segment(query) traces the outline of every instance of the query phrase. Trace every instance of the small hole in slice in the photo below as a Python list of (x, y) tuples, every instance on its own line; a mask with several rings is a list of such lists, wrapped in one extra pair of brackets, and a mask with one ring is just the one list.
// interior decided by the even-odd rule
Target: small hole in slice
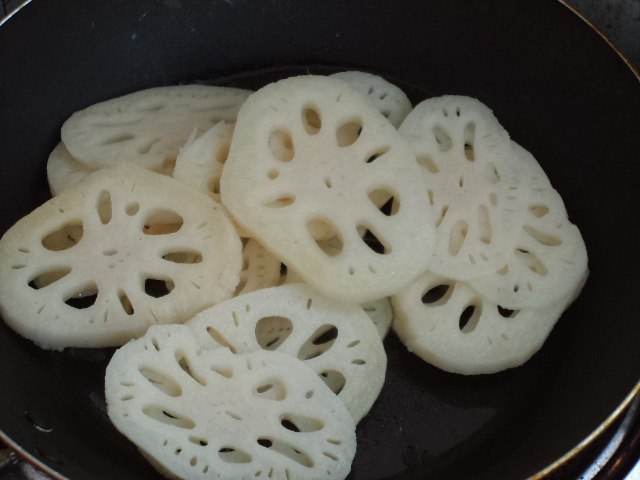
[(313, 106), (305, 106), (302, 111), (302, 120), (303, 126), (305, 130), (309, 135), (313, 135), (317, 134), (320, 130), (322, 126), (321, 117), (317, 107)]
[(269, 147), (275, 159), (284, 162), (290, 162), (294, 157), (295, 153), (292, 138), (289, 132), (284, 130), (275, 130), (269, 138)]

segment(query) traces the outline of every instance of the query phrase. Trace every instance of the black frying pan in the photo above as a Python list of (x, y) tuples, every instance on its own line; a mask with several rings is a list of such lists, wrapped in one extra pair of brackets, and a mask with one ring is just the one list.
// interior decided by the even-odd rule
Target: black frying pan
[[(614, 416), (640, 386), (640, 326), (637, 311), (640, 215), (640, 81), (607, 44), (568, 8), (554, 0), (485, 0), (355, 1), (247, 0), (83, 1), (33, 2), (0, 27), (0, 232), (48, 198), (44, 162), (59, 138), (59, 127), (73, 111), (102, 100), (147, 87), (197, 81), (253, 87), (292, 73), (323, 73), (346, 67), (380, 72), (406, 90), (414, 101), (440, 94), (463, 94), (478, 97), (491, 107), (515, 140), (535, 154), (564, 199), (572, 220), (580, 227), (589, 250), (591, 276), (579, 300), (567, 311), (540, 352), (523, 367), (492, 376), (465, 377), (443, 373), (408, 353), (392, 334), (385, 343), (389, 358), (388, 380), (377, 403), (358, 428), (358, 451), (350, 478), (508, 479), (535, 475), (559, 459)], [(0, 436), (49, 470), (74, 478), (154, 478), (158, 476), (108, 422), (104, 408), (103, 371), (112, 351), (70, 349), (61, 353), (41, 350), (0, 324)]]

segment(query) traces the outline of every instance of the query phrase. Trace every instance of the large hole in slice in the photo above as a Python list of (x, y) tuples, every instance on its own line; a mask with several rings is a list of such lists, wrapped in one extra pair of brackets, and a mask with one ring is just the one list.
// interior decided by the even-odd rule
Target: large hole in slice
[(339, 147), (347, 147), (353, 145), (357, 141), (361, 134), (363, 126), (362, 125), (362, 121), (358, 119), (352, 119), (343, 123), (337, 128), (336, 133), (336, 141)]
[(445, 152), (451, 150), (453, 146), (453, 143), (451, 137), (447, 131), (443, 127), (437, 126), (433, 126), (433, 134), (437, 144), (440, 151)]
[(261, 446), (270, 450), (276, 452), (301, 465), (309, 468), (313, 467), (314, 463), (311, 457), (287, 443), (280, 440), (269, 437), (261, 437), (257, 439), (257, 443)]
[(97, 212), (99, 217), (102, 224), (107, 224), (111, 221), (112, 215), (112, 203), (111, 196), (110, 192), (106, 191), (102, 191), (99, 195), (97, 200), (96, 207)]
[(134, 308), (128, 296), (124, 290), (120, 289), (118, 292), (118, 298), (122, 308), (127, 315), (133, 315), (134, 313)]
[(425, 154), (417, 155), (416, 159), (418, 164), (426, 168), (430, 172), (434, 174), (439, 172), (439, 168), (434, 161), (432, 156)]
[(156, 209), (147, 215), (144, 221), (143, 232), (148, 235), (164, 235), (178, 232), (182, 227), (184, 223), (183, 218), (175, 211), (167, 209)]
[(322, 126), (321, 116), (317, 107), (309, 105), (310, 106), (305, 106), (302, 110), (302, 123), (305, 130), (309, 135), (313, 135), (317, 134), (320, 130)]
[(94, 305), (97, 299), (98, 293), (98, 289), (95, 282), (89, 282), (89, 283), (76, 287), (64, 300), (67, 305), (73, 308), (80, 309), (85, 309)]
[(83, 224), (79, 221), (75, 221), (63, 226), (45, 236), (42, 240), (42, 244), (45, 249), (52, 251), (61, 251), (66, 250), (74, 246), (82, 239), (84, 231), (83, 228)]
[(201, 263), (203, 259), (201, 252), (194, 250), (185, 250), (181, 251), (170, 252), (163, 255), (161, 259), (175, 263), (182, 264), (194, 264)]
[(286, 388), (284, 384), (279, 380), (275, 379), (271, 379), (260, 382), (253, 390), (253, 395), (258, 398), (262, 399), (280, 401), (285, 399), (287, 394)]
[(391, 247), (380, 234), (376, 233), (372, 228), (365, 225), (358, 225), (357, 228), (359, 232), (364, 232), (361, 237), (365, 245), (372, 251), (377, 254), (381, 254), (382, 255), (391, 253)]
[(322, 252), (331, 257), (338, 255), (342, 252), (343, 246), (342, 236), (336, 227), (328, 221), (321, 219), (312, 219), (307, 224), (307, 230), (315, 242)]
[(288, 131), (278, 129), (271, 134), (268, 141), (270, 149), (275, 159), (284, 162), (288, 162), (292, 160), (295, 154), (294, 147), (291, 135)]
[(529, 212), (535, 217), (537, 218), (541, 218), (548, 214), (550, 210), (548, 206), (541, 204), (533, 204), (535, 205), (530, 205), (528, 208)]
[(552, 235), (547, 234), (536, 229), (528, 225), (522, 226), (526, 232), (539, 243), (546, 246), (558, 246), (562, 244), (562, 240)]
[(167, 295), (172, 291), (175, 286), (173, 282), (169, 279), (147, 278), (144, 282), (144, 290), (146, 294), (154, 298), (159, 298), (163, 297)]
[(498, 304), (497, 308), (498, 314), (505, 318), (514, 318), (518, 315), (519, 311), (520, 310), (514, 310), (505, 308), (499, 305)]
[(322, 420), (304, 416), (288, 413), (286, 413), (280, 416), (280, 424), (286, 429), (295, 432), (313, 432), (318, 431), (324, 428), (324, 423)]
[(433, 286), (429, 287), (423, 294), (421, 298), (422, 303), (426, 305), (434, 306), (438, 306), (445, 305), (450, 299), (454, 289), (454, 287), (450, 285), (446, 284), (440, 284)]
[(63, 278), (71, 272), (71, 267), (62, 267), (58, 268), (55, 268), (42, 272), (38, 274), (27, 283), (32, 288), (36, 290), (46, 287), (58, 281)]
[(276, 350), (288, 338), (292, 331), (293, 327), (291, 320), (285, 317), (277, 316), (262, 317), (257, 323), (255, 330), (256, 338), (260, 347), (266, 350)]
[(395, 215), (399, 211), (400, 205), (399, 199), (395, 193), (385, 188), (378, 188), (368, 192), (368, 198), (376, 208), (378, 208), (380, 212), (387, 216)]
[(220, 459), (226, 463), (242, 464), (246, 463), (250, 463), (252, 459), (251, 455), (244, 451), (236, 447), (224, 446), (218, 452)]
[(156, 405), (151, 405), (143, 408), (143, 413), (148, 417), (161, 423), (184, 429), (193, 429), (195, 426), (195, 422), (186, 416), (164, 407)]
[(338, 335), (338, 330), (334, 325), (326, 324), (317, 329), (300, 348), (297, 355), (298, 359), (303, 360), (308, 360), (320, 356), (332, 347)]
[(177, 397), (182, 395), (182, 389), (178, 382), (177, 382), (163, 372), (152, 368), (144, 367), (140, 367), (139, 370), (140, 374), (152, 385), (164, 394), (173, 397)]
[(237, 351), (235, 347), (227, 340), (223, 334), (212, 326), (208, 326), (206, 329), (207, 333), (209, 334), (213, 341), (220, 345), (220, 346), (229, 348), (230, 351), (235, 354)]
[(334, 370), (327, 370), (320, 373), (320, 377), (324, 382), (331, 390), (334, 394), (338, 395), (343, 389), (346, 383), (346, 380), (343, 374), (338, 371)]
[(459, 320), (459, 328), (461, 332), (465, 333), (469, 333), (473, 331), (476, 327), (479, 321), (482, 310), (482, 306), (479, 302), (475, 302), (477, 303), (467, 305), (464, 309), (460, 315)]
[(528, 251), (521, 249), (515, 249), (514, 252), (515, 256), (531, 271), (539, 275), (543, 276), (547, 275), (548, 271), (542, 261), (534, 254)]
[(376, 160), (384, 155), (390, 151), (390, 147), (388, 146), (383, 146), (377, 148), (366, 156), (366, 163), (372, 163)]

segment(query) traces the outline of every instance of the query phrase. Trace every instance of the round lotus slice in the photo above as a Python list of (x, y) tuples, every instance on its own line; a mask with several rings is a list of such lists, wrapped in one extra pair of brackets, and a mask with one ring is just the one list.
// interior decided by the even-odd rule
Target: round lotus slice
[(240, 275), (240, 280), (236, 288), (235, 296), (278, 285), (281, 277), (281, 262), (269, 252), (258, 242), (254, 239), (245, 239), (243, 251), (243, 268)]
[(395, 128), (399, 127), (402, 122), (412, 109), (411, 103), (407, 96), (400, 88), (377, 75), (366, 72), (358, 71), (345, 71), (330, 75), (332, 77), (337, 78), (345, 82), (365, 96), (373, 106), (385, 116)]
[(520, 200), (518, 170), (513, 166), (511, 144), (508, 134), (488, 108), (477, 100), (468, 97), (446, 96), (422, 101), (406, 118), (399, 130), (408, 140), (423, 171), (430, 206), (434, 209), (437, 240), (435, 251), (429, 271), (451, 278), (466, 280), (495, 272), (504, 265), (507, 256), (514, 246), (516, 232), (515, 223)]
[[(389, 122), (360, 95), (343, 82), (329, 77), (301, 76), (286, 79), (267, 86), (250, 96), (239, 112), (229, 155), (221, 179), (222, 201), (236, 221), (315, 289), (329, 297), (348, 302), (364, 302), (378, 299), (400, 290), (426, 269), (432, 254), (435, 238), (433, 222), (421, 171), (406, 142)], [(394, 205), (389, 211), (381, 210), (374, 201), (381, 194), (386, 195)]]
[(584, 281), (588, 273), (588, 258), (585, 244), (578, 228), (570, 222), (562, 200), (533, 156), (523, 148), (513, 143), (514, 159), (518, 161), (523, 183), (520, 193), (525, 200), (519, 218), (518, 232), (515, 245), (502, 268), (489, 275), (470, 280), (470, 285), (481, 294), (492, 301), (510, 309), (541, 307), (556, 303), (576, 290)]
[(148, 326), (157, 323), (182, 323), (199, 311), (231, 296), (238, 281), (241, 267), (241, 242), (228, 216), (214, 200), (168, 177), (128, 164), (115, 167), (99, 170), (47, 202), (19, 221), (0, 239), (0, 313), (11, 328), (45, 348), (117, 346), (144, 333)]
[(343, 404), (304, 363), (278, 352), (263, 351), (234, 355), (226, 349), (201, 350), (188, 328), (183, 325), (152, 326), (144, 336), (125, 345), (114, 354), (106, 370), (105, 393), (109, 416), (116, 428), (133, 442), (162, 474), (170, 478), (223, 479), (257, 478), (290, 480), (294, 478), (343, 479), (349, 472), (356, 448), (355, 425)]
[(395, 314), (393, 329), (409, 350), (431, 364), (445, 371), (467, 375), (493, 373), (521, 365), (539, 350), (562, 313), (575, 298), (576, 292), (546, 307), (508, 310), (488, 300), (471, 288), (467, 283), (444, 278), (430, 273), (425, 273), (417, 281), (404, 291), (392, 298)]
[(77, 183), (97, 169), (90, 168), (79, 162), (71, 155), (63, 143), (61, 141), (53, 150), (48, 158), (47, 165), (47, 178), (52, 196), (56, 196), (64, 190)]
[(220, 178), (224, 164), (227, 158), (233, 132), (233, 124), (220, 122), (200, 136), (187, 142), (178, 154), (172, 177), (191, 186), (198, 190), (211, 196), (216, 200), (220, 201)]
[(370, 319), (358, 305), (342, 303), (327, 299), (302, 284), (292, 284), (257, 291), (226, 301), (202, 312), (187, 322), (203, 346), (208, 348), (227, 347), (235, 354), (259, 350), (273, 350), (290, 355), (304, 362), (316, 372), (346, 405), (356, 423), (368, 412), (381, 390), (386, 371), (386, 355), (380, 338)]
[(149, 169), (158, 170), (165, 164), (174, 162), (179, 151), (195, 128), (200, 133), (205, 132), (220, 121), (235, 121), (238, 110), (250, 92), (233, 88), (202, 85), (183, 85), (147, 89), (96, 104), (75, 113), (63, 124), (61, 132), (62, 140), (74, 158), (91, 168), (99, 168), (122, 162), (131, 162)]

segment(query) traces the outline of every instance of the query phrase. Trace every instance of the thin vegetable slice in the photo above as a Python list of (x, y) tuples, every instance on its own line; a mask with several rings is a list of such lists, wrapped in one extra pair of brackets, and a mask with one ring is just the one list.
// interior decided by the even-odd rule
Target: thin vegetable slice
[(75, 113), (63, 124), (61, 132), (62, 140), (75, 159), (91, 168), (105, 167), (122, 162), (131, 162), (143, 167), (156, 170), (161, 169), (166, 164), (174, 163), (179, 150), (184, 144), (194, 129), (202, 133), (221, 121), (235, 121), (238, 110), (248, 95), (249, 91), (232, 88), (201, 85), (183, 85), (181, 86), (160, 87), (140, 91), (92, 105)]
[(370, 319), (358, 305), (342, 303), (327, 299), (303, 284), (292, 284), (257, 291), (226, 301), (200, 313), (187, 323), (204, 347), (212, 348), (227, 347), (237, 354), (264, 349), (282, 352), (304, 361), (322, 378), (346, 405), (356, 423), (368, 412), (381, 390), (386, 370), (386, 356), (379, 336)]
[(69, 187), (77, 183), (96, 170), (86, 166), (76, 160), (69, 152), (61, 141), (53, 150), (48, 158), (47, 165), (47, 177), (51, 193), (54, 197)]
[[(345, 83), (328, 77), (301, 76), (287, 79), (267, 86), (251, 96), (239, 112), (229, 155), (221, 180), (222, 201), (238, 223), (314, 288), (328, 297), (353, 302), (376, 300), (397, 291), (417, 277), (428, 266), (435, 240), (434, 228), (426, 192), (422, 184), (420, 168), (407, 145), (388, 121)], [(396, 205), (389, 211), (382, 211), (373, 199), (379, 197), (381, 191)]]
[(408, 349), (429, 363), (445, 371), (467, 375), (493, 373), (522, 365), (539, 350), (562, 313), (578, 294), (582, 285), (569, 295), (546, 307), (510, 310), (488, 300), (469, 286), (466, 282), (457, 281), (425, 272), (417, 281), (404, 291), (392, 298), (395, 315), (393, 328)]
[(457, 96), (446, 96), (426, 100), (416, 106), (398, 129), (409, 141), (416, 158), (422, 169), (430, 206), (435, 212), (434, 225), (437, 231), (437, 243), (429, 271), (460, 280), (466, 280), (495, 272), (504, 265), (507, 256), (514, 246), (516, 231), (515, 224), (521, 200), (519, 192), (520, 184), (517, 170), (511, 162), (512, 153), (509, 136), (489, 109), (476, 99)]
[(144, 333), (148, 326), (156, 323), (183, 322), (200, 310), (231, 296), (238, 281), (241, 267), (241, 242), (229, 218), (215, 201), (172, 179), (132, 165), (123, 164), (116, 167), (99, 170), (47, 202), (19, 221), (0, 239), (0, 313), (11, 328), (45, 348), (117, 346)]
[(503, 266), (492, 274), (468, 281), (474, 289), (492, 301), (510, 309), (535, 308), (553, 304), (570, 294), (584, 281), (588, 273), (586, 247), (579, 230), (569, 219), (560, 195), (552, 187), (545, 173), (532, 155), (514, 142), (513, 146), (514, 158), (522, 172), (522, 186), (520, 193), (524, 200), (519, 221), (517, 238), (515, 245)]
[(344, 405), (303, 362), (278, 352), (264, 351), (235, 355), (227, 349), (201, 350), (188, 328), (183, 325), (151, 326), (143, 337), (127, 344), (115, 353), (106, 370), (105, 393), (109, 416), (118, 430), (131, 440), (162, 474), (170, 478), (209, 478), (226, 479), (253, 478), (289, 480), (294, 478), (343, 479), (349, 472), (356, 448), (355, 425)]

